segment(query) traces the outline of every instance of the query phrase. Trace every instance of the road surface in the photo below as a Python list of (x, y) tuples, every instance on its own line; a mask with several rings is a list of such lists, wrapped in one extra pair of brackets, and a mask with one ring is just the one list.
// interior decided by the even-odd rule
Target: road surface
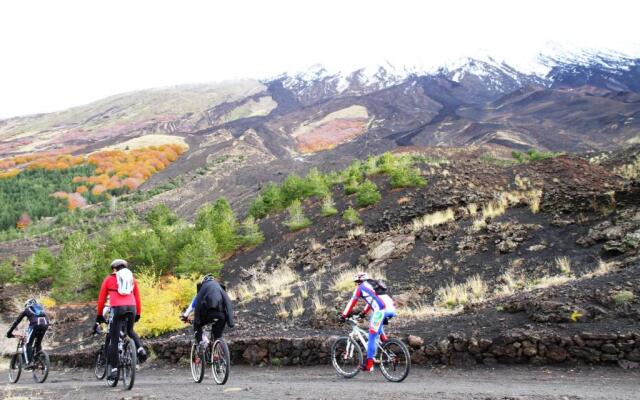
[[(355, 378), (348, 380), (337, 377), (330, 366), (295, 368), (263, 368), (233, 365), (231, 377), (225, 386), (216, 386), (208, 373), (202, 384), (196, 384), (191, 380), (189, 366), (146, 365), (138, 373), (133, 391), (124, 391), (121, 384), (116, 388), (107, 388), (104, 381), (97, 381), (89, 369), (52, 369), (47, 383), (40, 385), (33, 383), (30, 374), (23, 373), (19, 384), (4, 383), (0, 397), (6, 399), (171, 399), (201, 399), (212, 398), (235, 399), (356, 399), (360, 398), (385, 399), (542, 400), (640, 399), (640, 371), (627, 371), (614, 367), (549, 368), (545, 367), (509, 367), (462, 369), (439, 368), (435, 369), (413, 368), (406, 381), (400, 384), (387, 382), (379, 372), (371, 374), (360, 374)], [(6, 365), (0, 371), (7, 380)]]

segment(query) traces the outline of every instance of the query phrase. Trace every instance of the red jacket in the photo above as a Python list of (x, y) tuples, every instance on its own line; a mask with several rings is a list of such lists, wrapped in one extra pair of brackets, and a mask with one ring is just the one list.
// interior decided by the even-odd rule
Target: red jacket
[(105, 278), (102, 284), (99, 295), (97, 307), (97, 315), (101, 315), (108, 294), (111, 307), (136, 305), (136, 315), (141, 315), (141, 304), (137, 282), (134, 277), (134, 284), (133, 293), (126, 295), (121, 295), (118, 291), (117, 281), (115, 273), (113, 273)]

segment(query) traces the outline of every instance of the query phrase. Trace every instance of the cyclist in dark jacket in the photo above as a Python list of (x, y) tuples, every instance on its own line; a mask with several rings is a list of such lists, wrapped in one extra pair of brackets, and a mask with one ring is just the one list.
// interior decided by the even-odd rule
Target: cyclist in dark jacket
[(25, 302), (25, 308), (19, 315), (12, 325), (7, 333), (7, 338), (11, 338), (14, 337), (13, 332), (25, 316), (29, 321), (29, 326), (27, 330), (25, 339), (26, 345), (26, 351), (27, 365), (25, 369), (32, 369), (34, 364), (34, 348), (36, 353), (41, 351), (42, 347), (42, 340), (49, 326), (49, 320), (42, 306), (35, 299), (31, 298)]
[(229, 297), (221, 285), (215, 280), (210, 273), (203, 278), (201, 286), (198, 291), (191, 304), (183, 314), (183, 318), (186, 319), (193, 309), (194, 313), (194, 322), (193, 324), (197, 343), (202, 342), (202, 328), (216, 320), (212, 325), (212, 332), (215, 340), (221, 337), (226, 323), (231, 328), (235, 325), (233, 314), (233, 306)]

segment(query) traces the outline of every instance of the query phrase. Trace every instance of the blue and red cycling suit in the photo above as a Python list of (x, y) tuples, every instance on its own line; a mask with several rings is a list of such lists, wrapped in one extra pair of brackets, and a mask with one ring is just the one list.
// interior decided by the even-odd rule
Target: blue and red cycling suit
[(360, 298), (364, 299), (367, 304), (363, 312), (365, 314), (372, 310), (369, 327), (369, 336), (367, 354), (367, 359), (371, 359), (375, 356), (377, 340), (381, 334), (384, 336), (383, 324), (384, 320), (396, 316), (395, 303), (389, 295), (384, 294), (378, 295), (370, 284), (366, 280), (358, 285), (354, 291), (351, 299), (345, 308), (342, 314), (345, 318), (349, 315)]

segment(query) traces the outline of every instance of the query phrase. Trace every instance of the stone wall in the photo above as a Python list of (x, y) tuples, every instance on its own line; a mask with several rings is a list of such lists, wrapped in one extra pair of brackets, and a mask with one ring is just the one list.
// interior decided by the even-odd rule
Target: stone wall
[[(453, 335), (436, 342), (428, 342), (418, 336), (410, 336), (404, 339), (411, 350), (413, 363), (419, 365), (446, 365), (466, 367), (478, 364), (493, 365), (498, 363), (545, 364), (617, 364), (625, 368), (640, 368), (640, 332), (616, 333), (583, 333), (565, 336), (550, 334), (545, 335), (520, 331), (513, 331), (492, 339)], [(229, 345), (233, 364), (267, 365), (282, 366), (328, 364), (331, 346), (336, 337), (319, 336), (300, 338), (270, 338), (229, 339)], [(146, 344), (158, 359), (173, 363), (188, 362), (190, 353), (190, 342), (186, 337), (148, 341)], [(84, 350), (71, 354), (52, 354), (52, 360), (56, 363), (72, 366), (92, 366), (96, 350)]]

